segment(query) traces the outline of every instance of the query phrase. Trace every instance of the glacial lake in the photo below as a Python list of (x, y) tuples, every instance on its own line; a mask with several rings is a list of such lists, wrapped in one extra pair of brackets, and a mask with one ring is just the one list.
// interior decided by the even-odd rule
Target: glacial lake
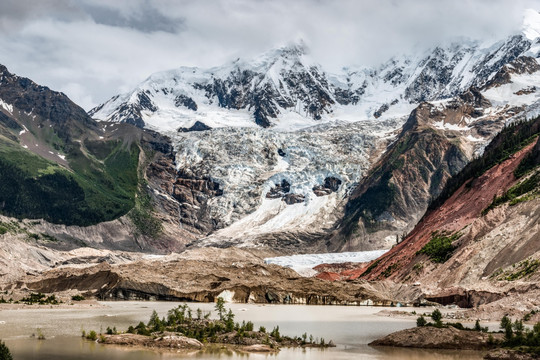
[[(79, 360), (102, 359), (125, 360), (186, 359), (274, 359), (279, 360), (324, 359), (328, 360), (369, 359), (431, 359), (454, 360), (482, 359), (483, 352), (408, 349), (373, 347), (366, 345), (371, 341), (395, 331), (415, 326), (415, 319), (399, 319), (379, 316), (375, 314), (386, 308), (376, 307), (234, 304), (227, 304), (236, 314), (235, 321), (252, 320), (257, 328), (264, 325), (268, 331), (278, 324), (283, 335), (298, 336), (306, 332), (317, 338), (323, 338), (327, 341), (333, 340), (337, 347), (327, 349), (290, 349), (284, 348), (277, 354), (250, 354), (232, 351), (214, 350), (186, 353), (129, 348), (99, 344), (81, 339), (81, 331), (100, 330), (115, 326), (119, 330), (125, 330), (130, 325), (135, 325), (140, 321), (147, 322), (154, 308), (160, 316), (166, 316), (168, 310), (180, 304), (173, 302), (102, 302), (106, 307), (83, 309), (42, 308), (0, 311), (0, 337), (9, 347), (15, 360)], [(196, 304), (190, 303), (190, 307), (195, 311), (198, 307), (205, 311), (212, 311), (214, 304)], [(38, 333), (39, 328), (47, 340), (38, 340), (30, 335)]]

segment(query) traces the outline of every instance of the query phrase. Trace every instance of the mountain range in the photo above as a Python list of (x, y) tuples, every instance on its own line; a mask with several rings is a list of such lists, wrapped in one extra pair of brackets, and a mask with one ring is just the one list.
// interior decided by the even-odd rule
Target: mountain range
[[(277, 255), (286, 254), (392, 249), (373, 263), (348, 272), (329, 271), (327, 277), (343, 279), (370, 279), (436, 283), (442, 267), (430, 258), (429, 241), (446, 243), (452, 250), (442, 257), (461, 256), (478, 237), (475, 221), (484, 225), (483, 235), (502, 223), (488, 220), (496, 211), (503, 218), (516, 216), (507, 203), (516, 200), (528, 219), (536, 219), (538, 147), (540, 52), (538, 28), (529, 16), (523, 31), (496, 42), (464, 41), (431, 49), (422, 54), (398, 55), (376, 67), (349, 67), (335, 74), (326, 71), (311, 58), (303, 42), (275, 49), (251, 60), (240, 59), (209, 69), (183, 67), (151, 75), (133, 90), (116, 96), (87, 113), (64, 95), (0, 68), (0, 235), (10, 243), (10, 254), (0, 252), (0, 271), (12, 282), (28, 273), (41, 272), (53, 266), (107, 261), (121, 263), (131, 261), (142, 253), (163, 254), (204, 247), (257, 249)], [(539, 252), (533, 236), (522, 241), (527, 251), (513, 252), (506, 263), (495, 261), (482, 269), (482, 277), (491, 276), (496, 269), (509, 276), (508, 266), (521, 263)], [(463, 198), (478, 206), (470, 213), (451, 206), (469, 206)], [(445, 285), (470, 285), (470, 278), (463, 277)], [(7, 260), (14, 252), (24, 261), (16, 266)], [(432, 300), (456, 295), (431, 292)], [(85, 247), (98, 249), (104, 252), (76, 253)], [(456, 260), (448, 263), (460, 270), (463, 265)], [(504, 246), (513, 245), (511, 236)], [(465, 216), (454, 219), (449, 213)]]

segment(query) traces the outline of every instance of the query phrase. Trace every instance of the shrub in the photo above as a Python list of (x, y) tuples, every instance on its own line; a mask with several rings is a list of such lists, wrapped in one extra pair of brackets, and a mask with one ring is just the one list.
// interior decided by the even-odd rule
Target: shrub
[(13, 360), (13, 358), (8, 347), (7, 347), (3, 341), (0, 341), (0, 360)]
[(97, 335), (96, 331), (92, 330), (87, 334), (86, 338), (89, 340), (94, 341), (98, 340), (97, 339)]
[(427, 323), (427, 322), (423, 316), (419, 316), (421, 317), (418, 317), (416, 322), (417, 326), (418, 327), (422, 327), (426, 325)]
[(417, 252), (417, 254), (424, 254), (428, 256), (433, 262), (438, 263), (443, 263), (451, 257), (453, 252), (456, 248), (452, 243), (462, 235), (460, 233), (456, 233), (449, 235), (445, 232), (440, 233), (436, 230), (432, 235), (432, 239), (422, 249)]
[(442, 320), (442, 313), (437, 309), (436, 309), (432, 312), (431, 317), (435, 322), (438, 322)]
[(72, 296), (72, 301), (81, 301), (85, 300), (85, 297), (79, 294), (77, 295)]
[(273, 338), (274, 337), (277, 342), (280, 342), (281, 340), (281, 336), (279, 330), (279, 326), (276, 326), (272, 331), (270, 334)]
[(478, 319), (477, 319), (475, 323), (474, 330), (477, 331), (481, 331), (482, 329), (480, 325), (480, 323)]

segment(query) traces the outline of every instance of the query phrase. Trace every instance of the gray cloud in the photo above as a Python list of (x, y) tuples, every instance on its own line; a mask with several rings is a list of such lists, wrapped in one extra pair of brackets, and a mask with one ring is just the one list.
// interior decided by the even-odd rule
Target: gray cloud
[(14, 72), (66, 93), (87, 109), (120, 92), (128, 90), (154, 72), (182, 66), (215, 66), (236, 57), (249, 58), (274, 47), (302, 38), (309, 46), (313, 58), (332, 72), (345, 65), (374, 65), (398, 53), (414, 53), (429, 47), (461, 37), (481, 39), (499, 39), (520, 30), (524, 8), (540, 8), (540, 0), (439, 0), (343, 0), (337, 1), (321, 0), (102, 0), (1, 0), (0, 5), (0, 62)]
[(87, 3), (82, 5), (82, 9), (89, 14), (96, 23), (106, 25), (131, 28), (139, 31), (149, 33), (159, 31), (174, 33), (182, 29), (183, 21), (181, 18), (171, 18), (166, 16), (157, 9), (151, 6), (150, 1), (144, 1), (132, 12), (125, 14), (120, 9), (108, 7), (109, 6)]

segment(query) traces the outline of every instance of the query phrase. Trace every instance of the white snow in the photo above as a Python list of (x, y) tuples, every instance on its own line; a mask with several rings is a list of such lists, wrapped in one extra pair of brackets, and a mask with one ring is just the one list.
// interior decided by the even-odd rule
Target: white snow
[(333, 253), (311, 254), (284, 256), (269, 258), (265, 258), (264, 261), (267, 264), (275, 264), (280, 266), (292, 268), (300, 274), (306, 276), (312, 276), (317, 273), (313, 268), (321, 264), (343, 263), (350, 262), (368, 262), (378, 258), (387, 252), (389, 250), (376, 250), (372, 251), (353, 252)]
[[(390, 121), (336, 122), (321, 124), (301, 131), (289, 132), (275, 131), (271, 129), (241, 128), (223, 128), (205, 132), (180, 133), (173, 136), (176, 153), (176, 164), (179, 169), (187, 168), (196, 169), (199, 176), (206, 176), (219, 183), (224, 195), (210, 199), (211, 216), (226, 226), (201, 241), (209, 246), (226, 240), (237, 242), (239, 246), (256, 246), (260, 234), (304, 231), (311, 232), (330, 227), (339, 216), (339, 210), (350, 187), (361, 179), (373, 160), (372, 152), (388, 143), (403, 123), (404, 119)], [(280, 199), (267, 199), (266, 194), (285, 179), (290, 185), (290, 193), (303, 196), (304, 202), (288, 205)], [(337, 192), (318, 197), (313, 191), (313, 187), (323, 185), (326, 177), (335, 177), (343, 181)], [(285, 156), (278, 155), (278, 149), (283, 152)]]
[(28, 130), (26, 126), (25, 125), (21, 125), (23, 126), (23, 131), (22, 129), (19, 133), (19, 136), (24, 134), (24, 133), (28, 132)]
[(12, 105), (5, 102), (1, 99), (0, 100), (0, 106), (1, 106), (7, 111), (10, 113), (13, 113), (13, 107)]
[[(253, 120), (253, 109), (227, 109), (220, 107), (217, 97), (208, 98), (204, 86), (211, 86), (215, 79), (225, 80), (241, 71), (249, 71), (257, 74), (249, 85), (253, 89), (269, 85), (283, 97), (297, 103), (295, 107), (284, 109), (276, 105), (279, 113), (277, 118), (271, 118), (275, 130), (289, 132), (307, 128), (323, 123), (338, 121), (354, 122), (362, 120), (375, 120), (374, 113), (384, 105), (390, 107), (376, 120), (381, 120), (406, 117), (417, 105), (405, 97), (422, 96), (416, 92), (426, 91), (426, 87), (409, 88), (417, 83), (429, 60), (440, 61), (442, 66), (452, 66), (452, 81), (445, 87), (428, 89), (432, 98), (443, 98), (462, 90), (468, 89), (474, 82), (486, 58), (490, 65), (498, 60), (503, 42), (483, 43), (470, 40), (463, 40), (458, 43), (432, 49), (425, 52), (398, 56), (375, 68), (351, 67), (334, 74), (326, 72), (306, 53), (304, 44), (272, 50), (251, 60), (240, 59), (222, 66), (208, 69), (183, 67), (153, 74), (131, 92), (114, 97), (92, 115), (98, 120), (122, 121), (119, 109), (124, 105), (138, 106), (141, 94), (147, 96), (158, 110), (154, 112), (146, 110), (140, 113), (147, 127), (166, 133), (173, 132), (180, 127), (190, 128), (197, 120), (213, 128), (226, 127), (258, 127)], [(296, 98), (285, 76), (291, 72), (308, 74), (314, 82), (319, 84), (334, 102), (329, 112), (322, 111), (321, 120), (314, 120), (306, 111), (307, 104)], [(359, 100), (356, 104), (340, 105), (336, 99), (335, 88), (359, 93)], [(197, 110), (193, 111), (182, 105), (177, 106), (175, 99), (179, 96), (190, 97), (197, 105)], [(312, 75), (313, 70), (329, 83), (322, 85), (316, 76)]]
[[(495, 107), (497, 106), (501, 107), (510, 105), (511, 106), (516, 106), (529, 105), (534, 103), (540, 99), (540, 92), (539, 94), (540, 86), (540, 72), (536, 72), (532, 74), (511, 74), (511, 83), (501, 85), (497, 87), (493, 87), (482, 93)], [(516, 95), (521, 90), (528, 90), (531, 89), (537, 89), (529, 94)]]
[(57, 155), (56, 153), (57, 156), (63, 160), (66, 160), (66, 156), (58, 153)]
[(522, 30), (523, 33), (528, 39), (533, 41), (540, 37), (540, 13), (536, 10), (532, 9), (528, 9), (524, 12), (524, 16)]

